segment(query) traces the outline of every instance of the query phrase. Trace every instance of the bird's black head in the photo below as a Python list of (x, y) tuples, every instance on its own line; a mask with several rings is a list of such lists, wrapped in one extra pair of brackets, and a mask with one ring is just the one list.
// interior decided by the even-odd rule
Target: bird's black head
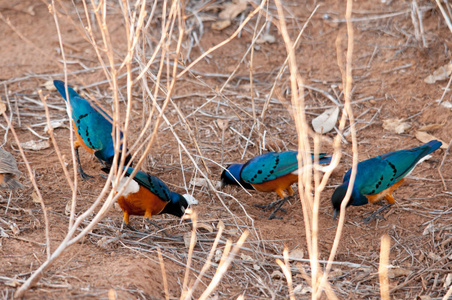
[(180, 218), (185, 214), (185, 211), (189, 204), (185, 197), (175, 192), (171, 192), (171, 200), (160, 213), (160, 214), (167, 213), (165, 214), (170, 214), (176, 216)]
[[(105, 162), (106, 167), (110, 169), (113, 163), (114, 155), (112, 156), (110, 156)], [(130, 153), (129, 153), (125, 159), (124, 165), (126, 166), (130, 161), (132, 157)], [(121, 156), (120, 156), (118, 160), (118, 167), (119, 165), (121, 160)], [(129, 167), (132, 167), (133, 165), (133, 163), (131, 163)], [(120, 152), (122, 153), (119, 155), (123, 155), (124, 152)], [(96, 153), (95, 154), (96, 156)]]
[(253, 186), (246, 182), (241, 179), (240, 174), (242, 169), (244, 165), (242, 164), (232, 164), (227, 167), (227, 169), (223, 170), (222, 174), (221, 175), (221, 188), (222, 188), (227, 185), (240, 185), (244, 187), (245, 189), (254, 190)]
[[(341, 207), (341, 205), (346, 194), (348, 186), (348, 182), (344, 183), (338, 187), (336, 189), (333, 193), (331, 199), (334, 210), (334, 219), (339, 215)], [(347, 202), (347, 207), (351, 205), (352, 205), (353, 201), (354, 201), (353, 197), (353, 193), (350, 199), (348, 203)]]
[[(334, 211), (334, 219), (339, 214), (341, 205), (344, 199), (349, 185), (349, 181), (347, 180), (335, 190), (332, 196), (331, 200), (333, 205)], [(357, 189), (355, 184), (353, 188), (350, 198), (350, 199), (347, 204), (347, 207), (351, 205), (356, 206), (364, 205), (368, 203), (368, 198), (364, 195), (360, 193), (359, 189)]]

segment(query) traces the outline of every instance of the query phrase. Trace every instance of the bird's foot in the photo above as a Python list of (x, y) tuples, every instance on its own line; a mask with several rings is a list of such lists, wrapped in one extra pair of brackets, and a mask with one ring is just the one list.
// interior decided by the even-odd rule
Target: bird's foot
[(384, 219), (384, 217), (383, 216), (379, 216), (379, 214), (393, 205), (394, 204), (389, 204), (385, 205), (376, 211), (371, 214), (370, 216), (363, 219), (363, 223), (366, 224), (370, 223), (372, 220), (377, 219)]
[(277, 219), (283, 219), (283, 217), (279, 217), (275, 216), (276, 212), (280, 210), (286, 213), (288, 212), (285, 209), (281, 208), (283, 204), (287, 201), (289, 197), (285, 197), (284, 199), (280, 200), (280, 202), (273, 211), (268, 218), (268, 220)]
[[(260, 208), (264, 211), (268, 211), (268, 210), (272, 209), (277, 206), (281, 203), (284, 203), (286, 198), (278, 200), (277, 200), (267, 205), (264, 205), (254, 204), (254, 206)], [(283, 210), (286, 214), (288, 212), (284, 209), (280, 208), (279, 210)]]
[(121, 231), (123, 230), (123, 226), (126, 226), (124, 227), (134, 232), (139, 232), (138, 230), (133, 227), (129, 224), (126, 224), (124, 222), (122, 227), (121, 225)]
[(82, 179), (84, 180), (93, 181), (94, 176), (88, 174), (84, 172), (82, 168), (80, 166), (79, 171), (79, 173)]
[(78, 170), (80, 175), (83, 180), (87, 180), (92, 181), (92, 179), (90, 179), (95, 177), (90, 175), (89, 175), (83, 171), (80, 160), (79, 153), (79, 146), (76, 146), (75, 149), (76, 158), (78, 165)]

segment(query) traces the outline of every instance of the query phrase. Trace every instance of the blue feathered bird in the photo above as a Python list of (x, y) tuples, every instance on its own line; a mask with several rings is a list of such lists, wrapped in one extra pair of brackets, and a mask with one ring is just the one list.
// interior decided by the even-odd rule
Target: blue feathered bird
[[(379, 213), (384, 209), (395, 203), (395, 200), (391, 193), (402, 184), (406, 175), (426, 156), (439, 148), (443, 144), (439, 141), (433, 140), (423, 145), (410, 149), (394, 151), (357, 163), (357, 173), (352, 192), (351, 197), (347, 205), (359, 206), (364, 205), (370, 202), (374, 203), (384, 198), (388, 201), (389, 205), (375, 213)], [(348, 188), (351, 172), (351, 168), (345, 175), (342, 183), (334, 192), (331, 199), (334, 210), (334, 219), (340, 211), (341, 204), (344, 198)]]
[[(240, 185), (247, 189), (254, 189), (263, 192), (276, 192), (282, 199), (265, 206), (257, 206), (267, 210), (277, 207), (268, 218), (270, 219), (276, 218), (275, 214), (294, 192), (291, 186), (294, 183), (298, 182), (298, 161), (297, 159), (298, 151), (286, 151), (284, 152), (270, 152), (254, 157), (244, 164), (233, 164), (228, 166), (221, 174), (221, 186), (230, 185)], [(325, 164), (331, 162), (331, 157), (328, 157), (323, 153), (319, 155), (319, 164)], [(311, 159), (315, 160), (313, 154)]]
[[(70, 87), (67, 86), (69, 97), (69, 102), (72, 112), (72, 119), (77, 139), (74, 143), (80, 176), (84, 179), (92, 177), (84, 172), (81, 166), (78, 149), (81, 146), (86, 149), (89, 153), (93, 154), (108, 167), (111, 166), (115, 152), (113, 138), (114, 133), (112, 124), (113, 120), (108, 114), (95, 104), (92, 104), (82, 97)], [(68, 101), (64, 81), (54, 80), (54, 85), (65, 101)], [(126, 164), (130, 161), (131, 155), (126, 156)], [(120, 139), (124, 138), (122, 132), (120, 132)]]
[[(184, 215), (185, 211), (189, 204), (195, 204), (198, 202), (189, 194), (182, 195), (178, 193), (171, 191), (165, 183), (157, 177), (139, 170), (137, 172), (118, 199), (118, 203), (124, 213), (123, 220), (124, 224), (129, 225), (129, 215), (143, 216), (149, 221), (153, 215), (166, 213), (176, 216), (180, 218)], [(128, 167), (126, 170), (126, 174), (119, 183), (118, 190), (120, 190), (135, 169)], [(108, 168), (101, 169), (108, 173)]]

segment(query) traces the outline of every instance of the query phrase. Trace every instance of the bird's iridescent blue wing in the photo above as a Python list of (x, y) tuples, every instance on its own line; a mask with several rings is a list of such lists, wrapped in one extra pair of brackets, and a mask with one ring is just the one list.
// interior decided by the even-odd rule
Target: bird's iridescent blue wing
[[(101, 159), (106, 160), (110, 156), (114, 155), (112, 133), (113, 129), (111, 117), (99, 107), (90, 103), (76, 92), (72, 88), (68, 86), (69, 100), (72, 112), (72, 118), (75, 124), (78, 133), (89, 148), (101, 152), (95, 156), (97, 156)], [(55, 80), (54, 85), (65, 100), (67, 101), (67, 97), (64, 82)]]
[[(171, 201), (171, 192), (167, 186), (163, 181), (158, 178), (154, 176), (141, 171), (138, 171), (133, 179), (138, 182), (138, 184), (146, 188), (159, 197), (163, 201), (167, 202)], [(126, 175), (130, 176), (134, 170), (133, 168), (129, 167), (126, 171)]]
[(253, 184), (258, 184), (275, 179), (290, 173), (298, 169), (297, 151), (287, 151), (282, 153), (271, 152), (263, 154), (252, 159), (245, 164), (240, 175), (244, 181)]

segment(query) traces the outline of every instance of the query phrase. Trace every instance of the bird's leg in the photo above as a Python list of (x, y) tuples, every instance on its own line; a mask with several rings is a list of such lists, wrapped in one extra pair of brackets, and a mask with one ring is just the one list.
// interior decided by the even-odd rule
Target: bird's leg
[(286, 214), (286, 210), (285, 210), (281, 208), (284, 203), (288, 200), (290, 196), (287, 196), (281, 200), (280, 201), (279, 205), (275, 208), (268, 218), (270, 220), (277, 218), (275, 219), (282, 219), (282, 217), (276, 217), (275, 215), (278, 210), (281, 210), (285, 212)]
[(128, 223), (124, 223), (124, 221), (121, 226), (121, 231), (123, 230), (124, 224), (126, 228), (134, 232), (139, 232), (138, 230), (133, 227)]
[(385, 205), (370, 215), (370, 216), (363, 219), (363, 223), (366, 224), (367, 224), (374, 219), (378, 218), (382, 218), (385, 219), (381, 216), (378, 216), (378, 214), (379, 214), (393, 205), (394, 204), (389, 204)]
[[(288, 199), (283, 198), (285, 199), (280, 199), (273, 202), (267, 205), (264, 205), (254, 204), (254, 206), (260, 208), (264, 211), (268, 211), (268, 210), (272, 209), (277, 206), (281, 203), (283, 203)], [(288, 212), (284, 209), (280, 208), (279, 210), (283, 210), (286, 214)]]
[(101, 163), (103, 167), (107, 167), (107, 166), (104, 161), (99, 158), (96, 156), (97, 160)]
[(75, 148), (77, 163), (78, 163), (79, 171), (80, 175), (83, 180), (92, 180), (89, 178), (93, 178), (94, 176), (89, 175), (84, 172), (82, 168), (79, 155), (79, 150), (78, 152), (79, 147), (76, 146)]

